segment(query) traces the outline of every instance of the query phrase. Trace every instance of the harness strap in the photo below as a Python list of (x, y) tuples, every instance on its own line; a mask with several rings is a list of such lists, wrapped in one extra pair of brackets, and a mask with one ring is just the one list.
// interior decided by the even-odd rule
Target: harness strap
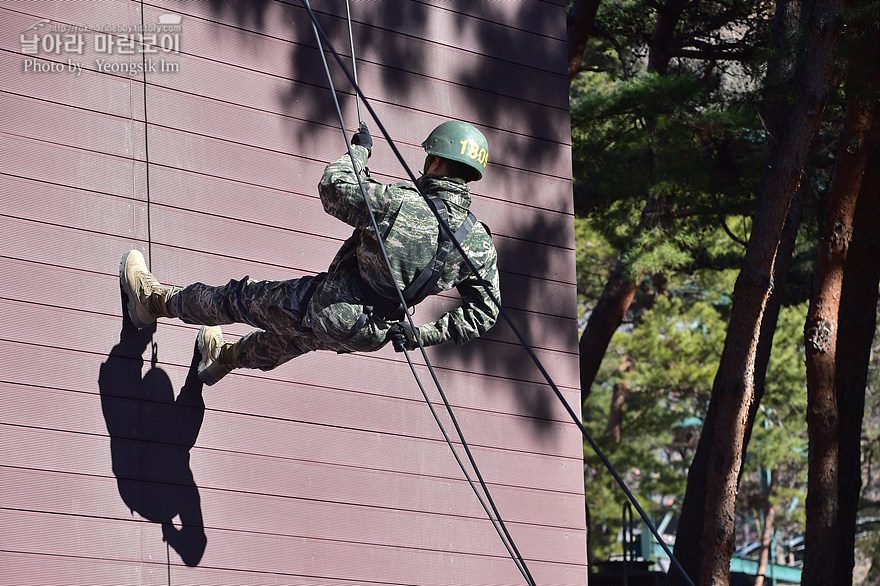
[[(439, 232), (437, 253), (416, 278), (404, 289), (403, 294), (404, 299), (409, 306), (416, 305), (425, 299), (435, 287), (441, 275), (448, 257), (453, 247), (452, 241), (442, 227)], [(476, 222), (476, 217), (469, 211), (468, 215), (456, 231), (454, 237), (456, 241), (461, 242), (469, 235)], [(442, 219), (443, 223), (448, 223), (448, 216), (445, 205), (436, 195), (427, 195), (425, 200), (438, 216)]]
[[(454, 247), (453, 242), (441, 227), (438, 237), (438, 249), (434, 256), (416, 277), (402, 292), (405, 301), (408, 306), (414, 306), (421, 302), (432, 292), (441, 276), (449, 255)], [(404, 309), (397, 299), (389, 299), (377, 293), (367, 284), (364, 290), (368, 297), (369, 301), (365, 308), (365, 314), (375, 312), (387, 319), (398, 320), (404, 317)], [(463, 242), (470, 234), (477, 222), (476, 217), (469, 211), (467, 216), (455, 232), (454, 237), (456, 241)], [(433, 195), (427, 195), (425, 200), (447, 224), (448, 214), (445, 205), (440, 198)], [(350, 338), (365, 322), (366, 318), (363, 314), (350, 334), (346, 339)]]

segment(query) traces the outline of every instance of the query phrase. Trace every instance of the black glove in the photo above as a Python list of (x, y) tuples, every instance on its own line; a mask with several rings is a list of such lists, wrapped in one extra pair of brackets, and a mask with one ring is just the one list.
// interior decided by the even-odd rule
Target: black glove
[(358, 131), (352, 136), (351, 143), (353, 145), (359, 145), (365, 148), (369, 151), (371, 151), (373, 144), (371, 136), (366, 124), (362, 122), (359, 127)]
[(420, 338), (417, 330), (412, 327), (408, 321), (402, 321), (394, 324), (389, 328), (387, 336), (391, 341), (395, 351), (400, 352), (407, 350), (414, 350), (419, 347)]

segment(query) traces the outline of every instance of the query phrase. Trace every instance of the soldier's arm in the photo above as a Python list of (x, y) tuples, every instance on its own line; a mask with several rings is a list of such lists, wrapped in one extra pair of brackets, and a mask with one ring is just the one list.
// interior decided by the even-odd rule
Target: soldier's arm
[(496, 322), (500, 310), (487, 292), (487, 288), (500, 304), (501, 299), (497, 263), (497, 256), (490, 240), (484, 263), (480, 269), (479, 278), (473, 274), (464, 279), (456, 288), (462, 300), (461, 306), (444, 314), (435, 322), (419, 326), (419, 334), (424, 347), (451, 341), (460, 345), (485, 334)]
[[(356, 228), (363, 228), (371, 225), (365, 201), (358, 185), (358, 179), (350, 157), (347, 153), (327, 166), (318, 187), (321, 200), (325, 211), (331, 215)], [(368, 156), (367, 148), (354, 144), (352, 150), (364, 189), (374, 213), (380, 215), (385, 215), (389, 204), (384, 196), (386, 190), (384, 186), (368, 177), (365, 172)]]

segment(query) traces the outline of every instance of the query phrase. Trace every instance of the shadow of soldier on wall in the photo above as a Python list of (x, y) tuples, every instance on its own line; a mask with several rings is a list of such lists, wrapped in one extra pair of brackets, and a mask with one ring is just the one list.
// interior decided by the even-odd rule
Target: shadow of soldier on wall
[[(197, 438), (204, 416), (202, 385), (197, 375), (198, 357), (196, 353), (184, 384), (176, 400), (172, 383), (166, 372), (157, 366), (157, 344), (152, 341), (155, 325), (139, 331), (123, 311), (123, 325), (119, 341), (100, 368), (99, 383), (102, 411), (110, 438), (112, 466), (121, 498), (131, 511), (150, 521), (161, 525), (163, 538), (187, 566), (196, 566), (204, 554), (206, 543), (199, 493), (189, 465), (189, 453)], [(152, 356), (149, 370), (143, 374), (144, 360), (142, 356), (148, 345), (152, 345)]]

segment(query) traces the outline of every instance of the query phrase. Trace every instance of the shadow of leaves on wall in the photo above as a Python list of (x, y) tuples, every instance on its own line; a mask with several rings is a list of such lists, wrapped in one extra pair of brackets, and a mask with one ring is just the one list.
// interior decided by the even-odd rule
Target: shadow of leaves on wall
[[(199, 493), (189, 465), (189, 453), (197, 438), (204, 416), (203, 390), (196, 371), (198, 359), (196, 354), (185, 382), (176, 399), (172, 383), (166, 372), (157, 366), (157, 345), (152, 340), (156, 325), (139, 331), (125, 314), (120, 339), (100, 368), (99, 385), (102, 411), (109, 435), (112, 465), (120, 496), (131, 512), (161, 526), (163, 541), (173, 548), (187, 566), (196, 566), (203, 556), (207, 541), (204, 529)], [(147, 347), (152, 344), (152, 357), (150, 368), (142, 374), (144, 363), (142, 356)]]
[[(535, 351), (557, 386), (561, 385), (559, 369), (577, 363), (564, 361), (561, 365), (547, 363), (547, 351), (563, 352), (576, 346), (576, 327), (560, 327), (566, 322), (568, 296), (574, 304), (574, 289), (547, 294), (555, 289), (564, 289), (567, 275), (557, 275), (552, 272), (561, 265), (554, 255), (566, 255), (570, 252), (553, 246), (534, 246), (540, 235), (559, 228), (550, 224), (548, 218), (539, 216), (516, 238), (495, 239), (499, 257), (502, 304), (513, 324)], [(461, 347), (446, 345), (430, 348), (441, 362), (457, 353), (456, 362), (466, 365), (469, 371), (503, 373), (504, 378), (523, 382), (510, 384), (520, 411), (530, 417), (533, 430), (538, 434), (548, 433), (558, 425), (557, 419), (567, 417), (554, 405), (558, 400), (525, 348), (521, 346), (514, 332), (502, 315), (487, 336), (496, 342), (478, 340)], [(505, 349), (499, 352), (499, 343), (504, 343)], [(532, 285), (523, 287), (524, 282)]]
[[(454, 10), (419, 2), (385, 1), (365, 9), (370, 3), (351, 4), (352, 29), (360, 86), (379, 114), (411, 121), (413, 116), (424, 118), (426, 127), (411, 139), (417, 143), (438, 120), (437, 112), (453, 109), (456, 103), (468, 105), (445, 116), (469, 119), (488, 132), (505, 136), (505, 165), (530, 169), (556, 159), (561, 146), (557, 141), (568, 142), (568, 89), (565, 41), (527, 31), (550, 30), (564, 35), (564, 9), (552, 10), (540, 3), (524, 2), (514, 17), (492, 3), (457, 6)], [(339, 131), (337, 114), (310, 18), (301, 0), (269, 1), (209, 0), (215, 17), (250, 31), (263, 32), (269, 19), (285, 23), (285, 34), (276, 26), (272, 34), (290, 42), (289, 77), (296, 81), (279, 94), (279, 104), (294, 118), (310, 123), (290, 126), (297, 129), (291, 140), (305, 150), (314, 151), (314, 144)], [(334, 0), (311, 0), (312, 9), (321, 27), (347, 67), (351, 70), (351, 46), (345, 4)], [(322, 42), (347, 125), (356, 129), (354, 90), (326, 45)], [(437, 27), (454, 27), (456, 36), (466, 40), (466, 48), (455, 48), (443, 65), (436, 63), (435, 50), (447, 50), (450, 40), (424, 45), (418, 39), (435, 38)], [(401, 132), (390, 118), (382, 121), (397, 141)], [(343, 151), (338, 138), (327, 156), (334, 157)], [(361, 114), (378, 137), (379, 131), (366, 110)], [(548, 110), (564, 113), (554, 124), (548, 117)], [(540, 71), (535, 80), (522, 77)], [(442, 95), (435, 95), (438, 87), (443, 86)], [(519, 140), (531, 136), (538, 140)]]

